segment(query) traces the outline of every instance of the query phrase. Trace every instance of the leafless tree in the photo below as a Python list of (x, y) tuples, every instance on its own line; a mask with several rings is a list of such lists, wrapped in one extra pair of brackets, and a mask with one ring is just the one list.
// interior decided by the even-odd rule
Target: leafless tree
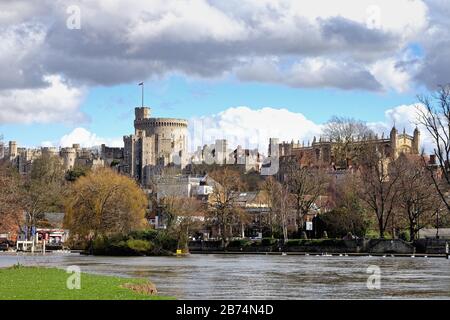
[(297, 231), (303, 227), (304, 219), (321, 195), (325, 194), (329, 181), (328, 176), (324, 170), (318, 167), (312, 166), (301, 166), (292, 162), (289, 168), (286, 183), (287, 187), (293, 198), (293, 204), (296, 214), (296, 227)]
[[(238, 221), (245, 219), (245, 215), (237, 204), (237, 199), (243, 186), (239, 173), (226, 167), (223, 168), (212, 172), (211, 171), (210, 176), (213, 180), (213, 192), (210, 196), (209, 211), (211, 217), (219, 229), (219, 233), (222, 241), (222, 245), (225, 247), (233, 233), (233, 225)], [(243, 224), (239, 223), (240, 227)]]
[(368, 143), (365, 144), (364, 151), (360, 153), (359, 164), (360, 164), (359, 171), (361, 183), (359, 189), (359, 194), (361, 198), (375, 215), (377, 220), (380, 238), (384, 238), (386, 229), (395, 212), (395, 206), (400, 190), (398, 181), (401, 175), (397, 170), (396, 174), (392, 174), (393, 167), (387, 158), (385, 158), (377, 148), (376, 144)]
[(409, 229), (411, 241), (415, 240), (419, 231), (431, 222), (433, 216), (441, 206), (441, 201), (433, 186), (433, 182), (426, 168), (420, 158), (403, 155), (401, 155), (396, 161), (395, 171), (391, 174), (399, 174), (399, 196), (397, 200), (397, 205), (400, 212), (401, 216), (405, 218)]
[(363, 122), (352, 118), (333, 116), (326, 124), (323, 132), (326, 139), (333, 142), (333, 153), (336, 165), (342, 167), (347, 167), (347, 160), (353, 160), (357, 154), (359, 144), (355, 144), (355, 141), (365, 140), (374, 135), (373, 131), (367, 127), (367, 125)]
[(273, 177), (269, 177), (265, 182), (263, 188), (266, 193), (267, 197), (267, 202), (269, 209), (269, 226), (273, 237), (274, 230), (279, 228), (282, 231), (284, 242), (287, 242), (288, 238), (288, 229), (291, 219), (292, 213), (291, 206), (291, 202), (292, 198), (287, 186), (276, 181)]
[[(450, 212), (450, 201), (448, 197), (448, 192), (450, 188), (450, 172), (449, 168), (450, 162), (450, 84), (445, 86), (440, 86), (437, 91), (428, 96), (419, 96), (418, 99), (425, 108), (418, 107), (419, 122), (424, 126), (429, 133), (432, 139), (434, 147), (434, 152), (440, 168), (439, 172), (430, 167), (429, 167), (433, 183), (448, 212)], [(442, 175), (437, 175), (438, 172)]]
[(194, 198), (170, 196), (161, 200), (161, 206), (163, 207), (165, 215), (171, 218), (167, 226), (170, 232), (174, 233), (176, 238), (178, 239), (178, 248), (185, 252), (189, 252), (188, 246), (190, 233), (194, 231), (200, 227), (202, 223), (200, 217), (204, 217), (205, 210), (201, 202)]

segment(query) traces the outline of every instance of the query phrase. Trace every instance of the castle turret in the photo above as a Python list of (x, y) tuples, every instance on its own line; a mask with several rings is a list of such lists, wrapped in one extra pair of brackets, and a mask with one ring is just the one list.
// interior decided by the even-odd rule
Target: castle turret
[(150, 115), (151, 109), (147, 107), (138, 107), (136, 108), (135, 109), (135, 120), (142, 120), (149, 119), (150, 117)]
[(14, 160), (17, 156), (18, 154), (17, 145), (16, 141), (9, 141), (9, 156), (10, 160)]
[(398, 142), (397, 144), (398, 136), (398, 132), (394, 125), (393, 128), (391, 130), (390, 135), (391, 149), (392, 153), (391, 156), (395, 158), (393, 159), (397, 158), (398, 152), (397, 153), (397, 148)]
[(77, 155), (76, 150), (73, 148), (64, 148), (62, 149), (61, 150), (61, 156), (63, 160), (63, 164), (65, 171), (70, 170), (74, 168)]
[(419, 154), (420, 150), (419, 151), (420, 145), (420, 132), (417, 126), (414, 131), (413, 138), (413, 152), (416, 152), (414, 153)]

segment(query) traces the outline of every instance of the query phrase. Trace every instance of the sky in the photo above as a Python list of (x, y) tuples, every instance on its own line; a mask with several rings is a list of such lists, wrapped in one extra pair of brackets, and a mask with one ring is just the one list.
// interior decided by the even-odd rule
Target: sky
[[(190, 148), (222, 138), (227, 138), (235, 144), (266, 149), (269, 137), (306, 142), (321, 135), (322, 125), (334, 115), (361, 119), (379, 134), (388, 134), (392, 126), (412, 132), (417, 122), (417, 94), (429, 94), (440, 84), (448, 84), (450, 71), (450, 3), (445, 0), (344, 0), (340, 1), (266, 0), (188, 0), (182, 1), (64, 0), (0, 0), (0, 131), (5, 141), (16, 140), (20, 146), (67, 146), (77, 142), (87, 147), (105, 143), (112, 146), (123, 146), (122, 137), (133, 133), (134, 107), (141, 105), (141, 88), (136, 84), (145, 82), (145, 105), (151, 107), (153, 116), (189, 119)], [(423, 131), (424, 144), (429, 139)]]

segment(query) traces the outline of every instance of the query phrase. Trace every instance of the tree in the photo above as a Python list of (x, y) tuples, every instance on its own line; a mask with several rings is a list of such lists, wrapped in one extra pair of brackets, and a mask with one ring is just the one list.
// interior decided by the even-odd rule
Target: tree
[(19, 175), (10, 165), (5, 162), (0, 163), (0, 232), (9, 232), (13, 233), (18, 231), (23, 221), (23, 209), (21, 203), (20, 191), (21, 189), (21, 180)]
[(433, 182), (426, 168), (420, 158), (415, 158), (408, 156), (402, 154), (396, 161), (396, 169), (394, 173), (399, 175), (399, 196), (397, 200), (398, 209), (406, 220), (408, 225), (411, 241), (416, 239), (419, 231), (430, 223), (433, 215), (441, 206), (441, 201), (434, 189)]
[(170, 196), (161, 200), (161, 205), (168, 222), (167, 225), (168, 230), (176, 236), (178, 240), (178, 248), (186, 252), (188, 252), (189, 235), (201, 225), (201, 220), (197, 219), (204, 216), (204, 209), (202, 203), (198, 200), (193, 198), (177, 197)]
[(368, 142), (365, 144), (363, 152), (361, 152), (359, 162), (360, 166), (359, 171), (361, 183), (358, 189), (359, 195), (363, 200), (371, 211), (375, 214), (377, 221), (380, 238), (384, 238), (386, 229), (391, 218), (394, 219), (395, 206), (399, 193), (398, 181), (401, 174), (399, 171), (401, 168), (395, 171), (393, 167), (397, 162), (390, 163), (388, 159), (380, 152), (375, 144)]
[(291, 196), (288, 189), (286, 185), (281, 184), (272, 177), (268, 177), (263, 186), (263, 190), (265, 191), (267, 199), (267, 203), (269, 208), (269, 212), (268, 223), (272, 238), (276, 230), (280, 229), (282, 233), (285, 244), (288, 239), (288, 231), (289, 223), (291, 219)]
[(334, 237), (341, 237), (346, 236), (349, 232), (353, 235), (364, 237), (369, 226), (369, 222), (364, 205), (364, 204), (358, 195), (359, 182), (358, 177), (352, 174), (347, 174), (339, 180), (336, 185), (334, 195), (334, 209), (319, 216), (320, 221), (324, 224), (323, 231), (327, 231), (328, 235)]
[[(63, 167), (59, 158), (55, 156), (45, 154), (33, 161), (31, 172), (25, 179), (21, 189), (21, 203), (26, 213), (26, 224), (28, 227), (36, 226), (42, 218), (44, 213), (49, 212), (60, 212), (63, 206), (64, 184), (64, 172)], [(31, 235), (29, 227), (27, 236)]]
[(448, 192), (450, 188), (450, 112), (450, 84), (444, 86), (440, 86), (438, 90), (429, 96), (419, 96), (418, 99), (424, 107), (418, 107), (419, 122), (424, 126), (431, 136), (434, 148), (434, 154), (437, 160), (441, 170), (442, 178), (438, 176), (433, 168), (429, 166), (429, 172), (434, 185), (438, 193), (448, 212), (450, 212), (450, 200), (448, 196)]
[(87, 176), (83, 176), (77, 179), (71, 186), (65, 202), (66, 213), (64, 226), (71, 230), (71, 234), (79, 237), (83, 239), (90, 239), (91, 243), (99, 236), (106, 236), (114, 234), (126, 234), (134, 230), (137, 230), (145, 226), (145, 217), (146, 209), (148, 204), (146, 195), (139, 187), (134, 180), (119, 174), (107, 168), (103, 168), (90, 172)]
[(336, 165), (340, 167), (347, 167), (347, 160), (353, 160), (359, 151), (360, 144), (355, 144), (355, 141), (361, 141), (366, 139), (373, 135), (373, 131), (369, 129), (365, 123), (361, 121), (352, 118), (333, 116), (326, 124), (323, 132), (326, 138), (333, 143), (333, 153)]
[(301, 166), (296, 164), (290, 164), (288, 171), (288, 175), (286, 179), (286, 184), (289, 191), (293, 197), (293, 203), (296, 213), (296, 227), (297, 231), (303, 227), (304, 219), (305, 217), (316, 203), (320, 196), (324, 194), (327, 188), (329, 180), (327, 175), (321, 168), (310, 166), (299, 167)]
[(226, 167), (223, 168), (212, 172), (211, 171), (210, 176), (213, 180), (213, 191), (210, 197), (210, 206), (209, 211), (213, 220), (218, 227), (223, 246), (225, 246), (233, 233), (232, 227), (236, 220), (240, 221), (245, 216), (237, 204), (236, 201), (243, 186), (239, 173)]

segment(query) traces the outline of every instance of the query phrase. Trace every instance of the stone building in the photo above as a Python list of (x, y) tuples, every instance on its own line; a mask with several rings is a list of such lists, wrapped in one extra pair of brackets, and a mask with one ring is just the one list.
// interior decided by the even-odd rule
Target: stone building
[(29, 174), (32, 168), (33, 162), (37, 159), (43, 156), (54, 156), (59, 158), (64, 170), (67, 171), (72, 169), (77, 166), (95, 168), (104, 166), (104, 161), (100, 157), (96, 149), (94, 148), (81, 148), (79, 144), (75, 144), (71, 147), (67, 147), (58, 149), (54, 147), (28, 148), (22, 147), (18, 147), (16, 141), (10, 141), (8, 149), (5, 152), (5, 158), (9, 160), (13, 166), (17, 168), (19, 173), (23, 175)]
[[(345, 168), (340, 168), (336, 165), (335, 158), (336, 143), (321, 138), (317, 141), (314, 137), (312, 143), (308, 142), (307, 145), (293, 142), (283, 142), (278, 145), (278, 157), (274, 157), (273, 161), (279, 161), (279, 169), (278, 176), (281, 180), (286, 173), (288, 166), (294, 162), (302, 166), (314, 163), (319, 163), (325, 166), (329, 166), (335, 170), (342, 169), (347, 169), (352, 166), (352, 159), (348, 159)], [(360, 145), (369, 142), (376, 145), (377, 149), (383, 156), (387, 160), (396, 160), (401, 153), (420, 155), (420, 131), (416, 128), (411, 136), (404, 131), (400, 135), (394, 126), (390, 133), (389, 137), (381, 137), (376, 136), (367, 138), (362, 140), (354, 141), (350, 142), (350, 148), (357, 152)], [(269, 145), (269, 154), (272, 154), (274, 149), (273, 138)]]
[(143, 185), (148, 185), (151, 175), (160, 168), (171, 165), (179, 167), (182, 169), (187, 165), (187, 133), (188, 124), (187, 120), (166, 118), (150, 118), (150, 108), (146, 107), (139, 107), (135, 109), (135, 118), (134, 122), (135, 134), (124, 137), (124, 151), (123, 172), (133, 177)]

